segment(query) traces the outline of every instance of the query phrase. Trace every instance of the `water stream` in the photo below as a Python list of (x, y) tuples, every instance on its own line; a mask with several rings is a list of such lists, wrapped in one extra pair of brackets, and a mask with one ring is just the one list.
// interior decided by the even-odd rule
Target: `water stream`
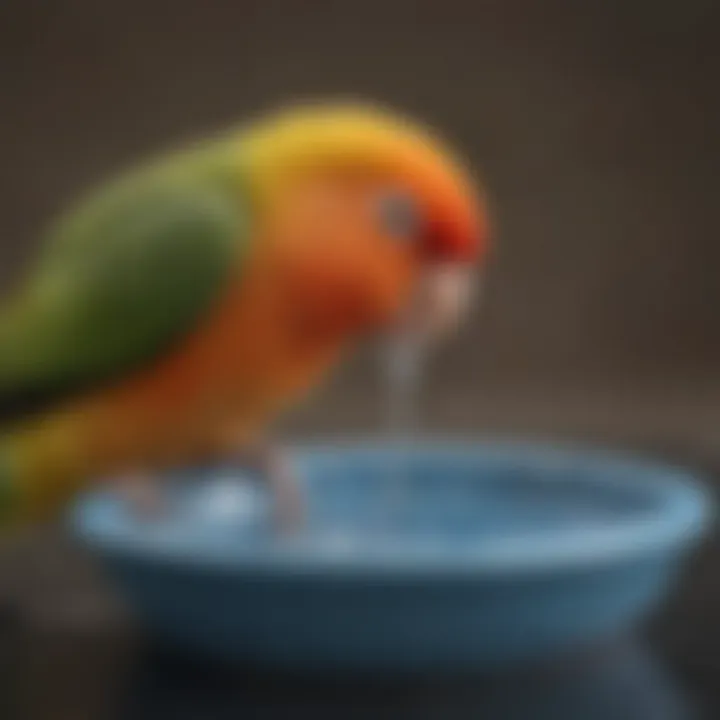
[(425, 347), (419, 339), (408, 334), (401, 334), (387, 341), (383, 360), (385, 377), (387, 385), (387, 427), (391, 444), (397, 449), (397, 453), (391, 455), (391, 462), (387, 470), (389, 476), (387, 486), (389, 491), (386, 506), (386, 517), (390, 526), (394, 525), (403, 514), (409, 503), (409, 497), (411, 490), (412, 453), (418, 427), (418, 400), (422, 383), (425, 354)]

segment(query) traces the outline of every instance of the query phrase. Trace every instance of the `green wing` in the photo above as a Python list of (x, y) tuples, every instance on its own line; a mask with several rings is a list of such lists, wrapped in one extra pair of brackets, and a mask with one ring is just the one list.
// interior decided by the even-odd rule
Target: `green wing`
[(102, 195), (69, 218), (52, 239), (28, 283), (0, 313), (0, 415), (12, 417), (36, 409), (63, 395), (79, 392), (93, 384), (105, 382), (153, 359), (198, 324), (222, 291), (231, 269), (239, 267), (247, 236), (241, 205), (229, 189), (215, 182), (195, 182), (159, 176), (145, 182), (133, 181)]

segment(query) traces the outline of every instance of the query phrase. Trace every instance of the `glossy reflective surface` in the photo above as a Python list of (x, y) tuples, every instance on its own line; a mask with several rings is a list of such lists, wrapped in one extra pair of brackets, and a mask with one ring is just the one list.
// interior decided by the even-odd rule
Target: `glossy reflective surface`
[(159, 653), (139, 670), (122, 717), (134, 720), (162, 718), (181, 720), (199, 717), (221, 720), (243, 716), (275, 718), (289, 717), (293, 714), (323, 718), (444, 718), (451, 720), (494, 718), (505, 720), (683, 720), (693, 717), (692, 703), (647, 648), (630, 640), (619, 640), (556, 663), (502, 674), (444, 678), (422, 677), (390, 682), (371, 678), (339, 681), (262, 675), (198, 663), (185, 656)]

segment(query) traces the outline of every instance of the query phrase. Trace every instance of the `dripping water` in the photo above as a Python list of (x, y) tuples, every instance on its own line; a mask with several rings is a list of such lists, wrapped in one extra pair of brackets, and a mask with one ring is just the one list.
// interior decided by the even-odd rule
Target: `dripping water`
[(402, 333), (387, 341), (384, 360), (384, 373), (387, 386), (387, 430), (391, 446), (395, 450), (390, 455), (390, 463), (387, 469), (389, 494), (386, 505), (387, 518), (390, 525), (395, 525), (408, 506), (411, 492), (412, 456), (417, 437), (418, 425), (418, 400), (422, 382), (425, 356), (425, 347), (418, 337), (409, 333)]

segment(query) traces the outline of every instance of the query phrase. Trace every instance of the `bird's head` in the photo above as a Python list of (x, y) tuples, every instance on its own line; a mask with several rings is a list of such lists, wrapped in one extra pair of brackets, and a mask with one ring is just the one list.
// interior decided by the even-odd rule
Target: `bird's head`
[(359, 331), (399, 326), (427, 337), (437, 337), (456, 325), (463, 316), (478, 269), (484, 260), (488, 239), (488, 225), (482, 193), (463, 165), (433, 132), (391, 112), (368, 105), (342, 104), (308, 106), (284, 111), (263, 120), (248, 134), (243, 153), (251, 166), (260, 224), (264, 232), (283, 245), (285, 254), (304, 268), (308, 296), (315, 298), (315, 311)]

